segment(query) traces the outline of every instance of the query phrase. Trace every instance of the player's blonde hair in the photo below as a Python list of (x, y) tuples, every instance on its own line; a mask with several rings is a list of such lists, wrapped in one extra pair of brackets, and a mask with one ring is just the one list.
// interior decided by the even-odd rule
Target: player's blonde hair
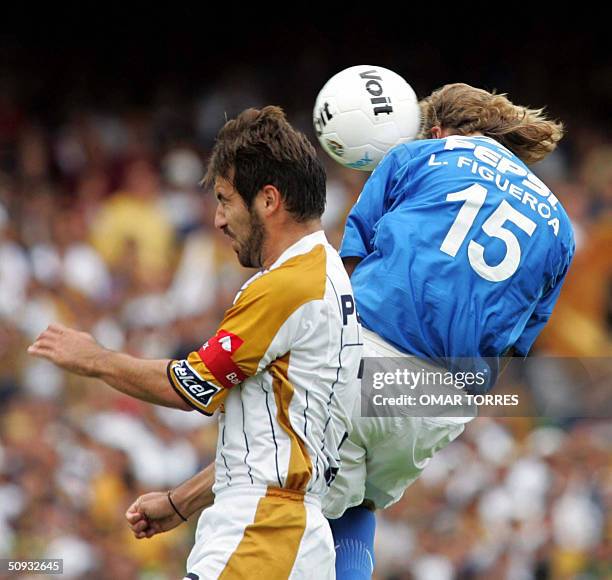
[(422, 117), (421, 138), (430, 138), (432, 128), (436, 126), (448, 129), (455, 134), (464, 135), (480, 133), (496, 140), (509, 149), (527, 164), (531, 164), (540, 161), (555, 149), (558, 141), (563, 137), (564, 131), (562, 123), (547, 119), (543, 109), (532, 109), (514, 104), (503, 94), (497, 94), (462, 83), (445, 85), (420, 102)]

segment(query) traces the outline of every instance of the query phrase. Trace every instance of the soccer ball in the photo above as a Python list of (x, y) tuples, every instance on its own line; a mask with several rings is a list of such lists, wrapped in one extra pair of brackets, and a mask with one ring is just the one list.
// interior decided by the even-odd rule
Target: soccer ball
[(415, 92), (402, 77), (390, 70), (378, 66), (361, 65), (348, 68), (334, 75), (325, 85), (317, 97), (313, 114), (315, 131), (324, 150), (335, 160), (346, 167), (367, 171), (372, 171), (390, 148), (398, 144), (415, 140), (420, 128), (420, 110)]

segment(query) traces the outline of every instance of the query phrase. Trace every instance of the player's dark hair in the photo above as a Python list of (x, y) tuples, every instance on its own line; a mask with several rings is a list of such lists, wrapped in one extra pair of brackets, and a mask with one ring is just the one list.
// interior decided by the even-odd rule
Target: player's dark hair
[(326, 191), (326, 177), (324, 168), (317, 156), (314, 148), (305, 136), (290, 125), (282, 109), (275, 106), (266, 106), (260, 110), (252, 108), (244, 111), (235, 118), (226, 122), (219, 132), (209, 161), (203, 183), (210, 187), (218, 176), (230, 181), (250, 209), (257, 193), (266, 185), (274, 185), (279, 191), (287, 209), (299, 223), (320, 217), (325, 209)]
[(431, 138), (431, 128), (436, 126), (448, 129), (454, 134), (465, 135), (479, 132), (498, 141), (528, 164), (540, 161), (555, 149), (564, 132), (562, 123), (547, 119), (543, 109), (532, 109), (514, 104), (503, 94), (497, 94), (462, 83), (445, 85), (420, 102), (423, 120), (420, 138)]

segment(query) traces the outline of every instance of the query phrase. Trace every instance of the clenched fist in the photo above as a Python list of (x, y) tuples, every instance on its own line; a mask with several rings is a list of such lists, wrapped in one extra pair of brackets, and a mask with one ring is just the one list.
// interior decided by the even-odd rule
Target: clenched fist
[(140, 496), (128, 509), (125, 514), (128, 524), (137, 539), (149, 538), (157, 534), (165, 532), (174, 528), (183, 522), (183, 521), (173, 508), (170, 503), (167, 492), (152, 492)]
[(67, 370), (80, 375), (95, 376), (98, 368), (98, 362), (105, 349), (99, 345), (91, 335), (85, 332), (81, 332), (58, 324), (53, 324), (43, 331), (27, 350), (29, 354), (46, 359)]

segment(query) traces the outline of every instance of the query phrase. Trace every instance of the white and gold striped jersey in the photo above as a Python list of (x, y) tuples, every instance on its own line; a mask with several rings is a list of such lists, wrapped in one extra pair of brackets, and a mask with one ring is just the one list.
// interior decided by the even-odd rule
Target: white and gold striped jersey
[(167, 370), (173, 387), (192, 407), (205, 414), (211, 414), (221, 406), (217, 452), (215, 494), (227, 487), (254, 486), (277, 487), (320, 496), (326, 491), (339, 467), (339, 448), (350, 431), (350, 413), (359, 391), (358, 373), (361, 355), (361, 332), (349, 278), (336, 251), (327, 241), (322, 230), (304, 237), (285, 251), (270, 268), (255, 275), (240, 290), (215, 335), (185, 359), (172, 361)]

